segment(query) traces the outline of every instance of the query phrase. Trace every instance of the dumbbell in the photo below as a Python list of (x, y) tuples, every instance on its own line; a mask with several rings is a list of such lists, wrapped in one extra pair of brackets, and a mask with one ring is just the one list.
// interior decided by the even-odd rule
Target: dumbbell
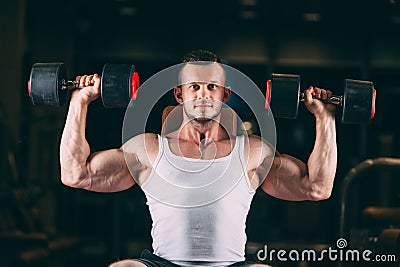
[[(368, 124), (375, 115), (375, 107), (376, 91), (372, 82), (359, 80), (345, 79), (344, 84), (344, 92), (343, 96), (332, 96), (322, 102), (336, 105), (342, 107), (342, 117), (341, 119), (343, 123), (362, 124)], [(266, 96), (266, 104), (265, 106), (267, 110), (271, 109), (275, 117), (293, 119), (297, 118), (299, 103), (305, 101), (305, 97), (304, 93), (300, 92), (300, 76), (291, 74), (279, 74), (273, 73), (270, 80), (267, 81)]]
[[(68, 90), (83, 88), (75, 81), (67, 80), (67, 72), (63, 63), (35, 63), (32, 67), (30, 74), (30, 78), (28, 82), (28, 93), (34, 105), (44, 105), (60, 107), (64, 104)], [(135, 100), (137, 91), (139, 87), (139, 74), (135, 71), (135, 66), (127, 64), (104, 64), (101, 76), (101, 98), (104, 107), (109, 108), (126, 107), (131, 99)]]

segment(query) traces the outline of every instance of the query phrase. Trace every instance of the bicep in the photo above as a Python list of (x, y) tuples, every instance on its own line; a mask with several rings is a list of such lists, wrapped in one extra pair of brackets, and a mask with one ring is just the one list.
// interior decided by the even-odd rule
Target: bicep
[[(138, 162), (137, 157), (133, 154), (124, 153), (122, 149), (112, 149), (93, 153), (89, 158), (87, 164), (88, 176), (90, 180), (89, 189), (93, 191), (110, 192), (121, 191), (129, 188), (135, 184), (135, 182), (128, 167), (128, 163), (132, 166), (137, 166)], [(136, 168), (132, 169), (136, 171)]]

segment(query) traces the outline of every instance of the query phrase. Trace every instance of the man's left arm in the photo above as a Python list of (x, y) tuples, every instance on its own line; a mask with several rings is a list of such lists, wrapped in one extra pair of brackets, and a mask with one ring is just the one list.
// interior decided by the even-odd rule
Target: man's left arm
[[(277, 198), (296, 201), (307, 200), (322, 200), (330, 197), (333, 186), (337, 164), (337, 149), (336, 140), (335, 117), (334, 115), (335, 107), (329, 104), (325, 104), (321, 101), (331, 96), (332, 92), (319, 88), (309, 87), (305, 92), (305, 103), (309, 111), (314, 114), (316, 121), (316, 135), (314, 147), (306, 164), (300, 160), (289, 155), (276, 155), (271, 164), (271, 160), (266, 159), (257, 169), (259, 177), (266, 177), (261, 186), (265, 192)], [(272, 167), (266, 174), (264, 164), (268, 164)]]

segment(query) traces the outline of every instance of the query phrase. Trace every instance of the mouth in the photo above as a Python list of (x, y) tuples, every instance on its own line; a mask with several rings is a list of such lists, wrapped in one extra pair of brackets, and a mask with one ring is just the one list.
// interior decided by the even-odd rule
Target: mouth
[(195, 106), (195, 108), (205, 108), (210, 107), (212, 106), (205, 105), (201, 105), (199, 106)]
[(203, 108), (212, 107), (212, 105), (208, 104), (199, 104), (201, 105), (196, 105), (193, 107), (198, 108)]

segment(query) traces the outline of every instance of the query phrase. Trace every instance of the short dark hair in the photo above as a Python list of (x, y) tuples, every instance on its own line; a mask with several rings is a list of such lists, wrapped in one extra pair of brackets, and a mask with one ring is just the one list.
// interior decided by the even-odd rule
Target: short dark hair
[(182, 59), (182, 63), (194, 62), (199, 61), (217, 62), (219, 63), (221, 62), (217, 55), (210, 51), (206, 50), (194, 50), (189, 53), (186, 54)]

